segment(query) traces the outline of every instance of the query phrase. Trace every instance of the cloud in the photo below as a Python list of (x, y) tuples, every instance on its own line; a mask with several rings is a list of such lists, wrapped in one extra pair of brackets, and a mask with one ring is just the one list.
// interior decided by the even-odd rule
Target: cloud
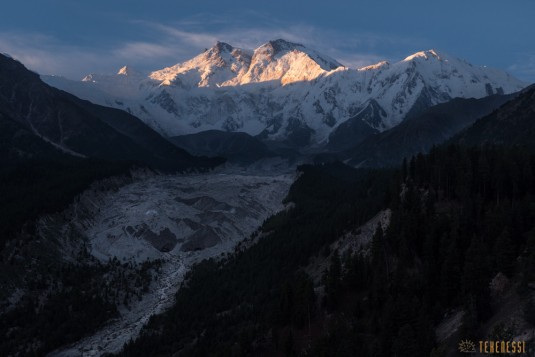
[(112, 56), (126, 60), (134, 58), (137, 60), (152, 59), (156, 59), (170, 57), (176, 55), (177, 51), (169, 47), (162, 44), (151, 43), (143, 42), (130, 42), (112, 51)]
[(143, 21), (135, 21), (133, 22), (147, 27), (152, 28), (169, 37), (169, 39), (172, 39), (180, 41), (188, 45), (197, 46), (205, 46), (208, 44), (216, 42), (219, 38), (215, 35), (206, 33), (181, 30), (179, 27), (175, 27), (153, 22)]
[(162, 63), (175, 63), (177, 59), (189, 55), (190, 51), (166, 43), (134, 41), (128, 42), (114, 46), (94, 47), (81, 47), (62, 42), (56, 38), (33, 33), (11, 32), (0, 32), (0, 52), (6, 53), (18, 60), (28, 68), (38, 73), (43, 74), (61, 75), (73, 79), (79, 79), (90, 73), (112, 73), (127, 63), (142, 70), (155, 69), (154, 65), (162, 65)]
[(73, 78), (81, 78), (82, 74), (90, 68), (100, 67), (104, 53), (84, 48), (64, 44), (57, 39), (50, 36), (32, 33), (10, 32), (0, 32), (0, 51), (8, 54), (22, 63), (28, 68), (41, 74), (57, 74)]
[[(425, 42), (419, 39), (410, 39), (367, 33), (343, 34), (337, 31), (320, 28), (304, 24), (283, 25), (276, 23), (267, 23), (260, 26), (233, 25), (210, 30), (205, 18), (203, 22), (205, 28), (201, 28), (201, 24), (192, 20), (178, 22), (171, 24), (164, 24), (145, 21), (136, 21), (136, 23), (153, 29), (169, 37), (167, 41), (195, 47), (196, 53), (202, 48), (211, 47), (217, 40), (227, 42), (234, 46), (249, 49), (254, 49), (270, 40), (281, 38), (290, 41), (299, 43), (326, 54), (351, 67), (358, 67), (375, 63), (381, 60), (394, 60), (380, 53), (381, 47), (400, 47)], [(212, 17), (212, 21), (220, 25), (223, 21), (217, 17)], [(409, 54), (403, 53), (403, 58)]]
[(402, 58), (390, 58), (393, 50), (418, 45), (424, 43), (421, 39), (406, 38), (370, 33), (347, 33), (298, 23), (284, 24), (258, 13), (249, 11), (246, 17), (242, 15), (231, 21), (225, 16), (202, 14), (170, 23), (160, 23), (141, 20), (126, 21), (133, 27), (131, 33), (141, 36), (128, 39), (111, 37), (105, 44), (82, 46), (67, 42), (55, 37), (28, 32), (0, 32), (0, 52), (8, 53), (31, 69), (39, 73), (61, 75), (69, 78), (78, 79), (89, 73), (111, 73), (126, 64), (143, 71), (155, 70), (190, 59), (219, 40), (237, 47), (253, 49), (270, 40), (281, 38), (307, 46), (331, 57), (350, 67), (360, 67), (375, 63), (381, 60), (398, 60)]

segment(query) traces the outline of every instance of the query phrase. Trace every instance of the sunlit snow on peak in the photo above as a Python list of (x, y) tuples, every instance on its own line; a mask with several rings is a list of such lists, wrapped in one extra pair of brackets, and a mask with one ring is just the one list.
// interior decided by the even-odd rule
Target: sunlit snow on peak
[(122, 67), (120, 70), (119, 70), (117, 74), (119, 75), (123, 75), (128, 76), (131, 72), (132, 70), (127, 66)]
[(434, 49), (429, 50), (417, 52), (405, 58), (403, 61), (407, 62), (408, 61), (412, 61), (416, 59), (422, 59), (426, 60), (434, 58), (440, 61), (448, 61), (449, 56), (442, 52), (438, 52), (438, 51)]
[(377, 70), (383, 68), (388, 68), (390, 65), (391, 64), (387, 61), (381, 61), (381, 62), (363, 67), (359, 68), (358, 71), (362, 71)]

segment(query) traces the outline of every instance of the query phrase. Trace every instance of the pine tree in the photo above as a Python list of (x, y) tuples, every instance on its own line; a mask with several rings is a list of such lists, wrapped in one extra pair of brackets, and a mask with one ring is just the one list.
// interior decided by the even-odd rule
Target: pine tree
[(494, 248), (494, 254), (496, 261), (496, 266), (499, 271), (505, 274), (509, 277), (513, 277), (512, 276), (516, 259), (515, 249), (509, 232), (506, 227), (498, 237), (495, 243)]
[(488, 253), (486, 247), (478, 237), (473, 237), (470, 246), (466, 252), (462, 281), (463, 291), (466, 298), (473, 298), (478, 317), (482, 322), (487, 318), (490, 313), (490, 303), (488, 298), (490, 294), (489, 288), (489, 284), (491, 276), (491, 272), (488, 259)]
[(330, 309), (336, 309), (338, 302), (338, 296), (340, 292), (341, 288), (342, 268), (340, 256), (337, 250), (331, 255), (330, 266), (326, 273), (325, 278), (326, 300), (327, 307)]

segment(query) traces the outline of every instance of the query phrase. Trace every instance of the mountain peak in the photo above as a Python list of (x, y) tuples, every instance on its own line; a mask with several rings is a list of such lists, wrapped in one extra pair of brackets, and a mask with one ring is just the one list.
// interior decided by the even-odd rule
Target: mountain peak
[(233, 48), (234, 47), (229, 44), (224, 42), (217, 41), (216, 44), (210, 49), (212, 50), (219, 53), (224, 52), (228, 52), (228, 53), (232, 52)]
[(303, 48), (304, 50), (304, 46), (302, 44), (294, 43), (287, 41), (283, 39), (275, 39), (277, 40), (272, 40), (267, 43), (266, 45), (270, 45), (276, 53), (284, 51), (293, 50), (299, 48)]
[(429, 49), (431, 50), (428, 50), (417, 52), (407, 57), (402, 61), (406, 62), (411, 61), (418, 59), (428, 60), (431, 59), (435, 59), (439, 61), (447, 61), (449, 56), (434, 49)]
[(246, 51), (236, 48), (225, 42), (217, 41), (211, 48), (206, 49), (195, 57), (185, 62), (150, 73), (150, 78), (161, 81), (166, 85), (177, 83), (184, 87), (203, 87), (218, 86), (228, 81), (232, 81), (238, 75), (247, 70), (251, 60), (251, 55)]
[(216, 63), (220, 66), (229, 65), (236, 61), (241, 62), (250, 62), (251, 55), (247, 51), (240, 48), (234, 47), (227, 43), (218, 41), (211, 48), (206, 50), (195, 58), (202, 61), (208, 61)]
[(117, 73), (117, 75), (130, 76), (137, 74), (137, 71), (136, 71), (131, 67), (127, 65), (124, 65)]
[(255, 53), (262, 55), (271, 57), (285, 53), (294, 50), (299, 50), (303, 52), (307, 49), (301, 44), (294, 43), (281, 39), (271, 40), (257, 48), (255, 51)]
[(335, 69), (342, 66), (340, 63), (328, 56), (324, 55), (301, 44), (292, 42), (282, 39), (276, 39), (268, 42), (256, 49), (254, 53), (255, 57), (271, 61), (281, 57), (291, 52), (300, 53), (304, 54), (318, 64), (323, 70), (328, 71)]

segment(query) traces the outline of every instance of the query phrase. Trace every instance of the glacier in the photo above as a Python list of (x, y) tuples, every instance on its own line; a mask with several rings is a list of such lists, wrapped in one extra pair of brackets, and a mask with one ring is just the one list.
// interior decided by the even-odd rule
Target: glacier
[[(104, 262), (116, 256), (120, 262), (161, 260), (162, 264), (157, 279), (153, 280), (147, 293), (127, 306), (119, 306), (120, 316), (109, 322), (96, 332), (73, 344), (51, 352), (48, 356), (98, 356), (108, 353), (117, 353), (131, 338), (135, 338), (152, 315), (161, 313), (173, 304), (175, 295), (186, 273), (193, 264), (208, 258), (219, 258), (233, 252), (237, 244), (250, 237), (269, 216), (285, 208), (282, 201), (295, 177), (295, 171), (279, 170), (270, 174), (255, 174), (227, 167), (208, 174), (168, 175), (157, 175), (138, 172), (134, 180), (114, 190), (88, 190), (69, 209), (68, 219), (63, 224), (66, 228), (74, 225), (83, 237), (92, 255)], [(217, 235), (217, 240), (206, 242), (206, 232)], [(190, 245), (184, 249), (186, 244), (202, 241), (208, 244)], [(175, 246), (162, 244), (174, 240)]]

